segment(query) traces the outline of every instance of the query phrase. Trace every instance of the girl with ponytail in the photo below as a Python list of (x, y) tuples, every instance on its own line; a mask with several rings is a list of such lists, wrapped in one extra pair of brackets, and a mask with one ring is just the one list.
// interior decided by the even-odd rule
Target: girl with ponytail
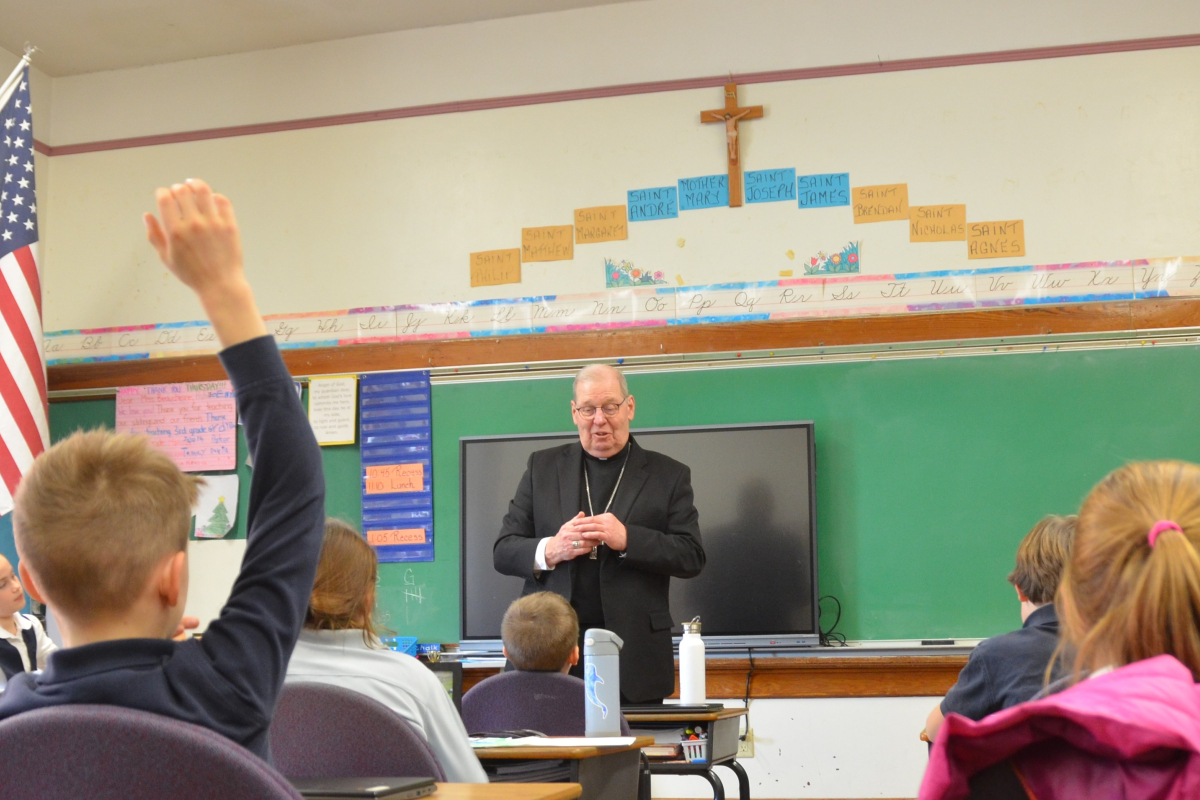
[(949, 715), (935, 744), (920, 793), (921, 798), (999, 797), (1032, 797), (1042, 800), (1082, 797), (1191, 798), (1200, 784), (1200, 597), (1200, 467), (1179, 460), (1132, 463), (1109, 474), (1087, 496), (1080, 511), (1076, 536), (1056, 601), (1062, 625), (1060, 650), (1074, 667), (1062, 691), (976, 722)]

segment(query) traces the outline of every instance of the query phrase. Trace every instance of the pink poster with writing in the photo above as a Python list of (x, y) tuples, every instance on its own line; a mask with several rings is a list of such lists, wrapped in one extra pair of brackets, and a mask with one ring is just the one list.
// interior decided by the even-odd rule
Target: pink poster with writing
[(184, 472), (231, 470), (236, 469), (236, 408), (233, 390), (229, 381), (216, 382), (165, 384), (122, 388), (118, 390), (116, 405), (116, 424), (118, 432), (147, 435), (157, 449), (167, 454)]

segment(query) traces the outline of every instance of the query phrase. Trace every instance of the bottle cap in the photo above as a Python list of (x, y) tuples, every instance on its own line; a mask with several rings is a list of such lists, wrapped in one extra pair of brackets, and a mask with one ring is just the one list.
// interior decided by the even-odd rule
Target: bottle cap
[(699, 635), (701, 632), (701, 626), (700, 617), (696, 616), (692, 621), (682, 623), (684, 634), (695, 634)]

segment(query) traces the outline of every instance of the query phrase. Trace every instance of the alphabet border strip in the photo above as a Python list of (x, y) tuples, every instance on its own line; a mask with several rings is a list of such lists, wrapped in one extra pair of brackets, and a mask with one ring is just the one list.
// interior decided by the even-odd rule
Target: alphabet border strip
[[(401, 305), (265, 317), (281, 348), (325, 347), (352, 344), (609, 329), (614, 328), (782, 319), (815, 316), (857, 316), (1042, 304), (1061, 304), (1166, 297), (1200, 296), (1200, 256), (1189, 257), (1089, 262), (877, 275), (813, 276), (762, 282), (727, 283), (702, 286), (623, 289), (589, 294)], [(218, 346), (210, 325), (204, 321), (47, 332), (42, 339), (48, 365), (216, 353)]]

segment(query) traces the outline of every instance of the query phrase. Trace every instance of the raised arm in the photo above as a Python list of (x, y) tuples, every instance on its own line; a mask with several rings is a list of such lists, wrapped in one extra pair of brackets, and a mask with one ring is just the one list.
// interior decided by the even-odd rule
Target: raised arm
[[(232, 382), (253, 466), (249, 501), (247, 546), (241, 570), (219, 618), (209, 625), (202, 640), (180, 643), (179, 648), (200, 648), (213, 668), (227, 683), (240, 702), (264, 715), (272, 708), (307, 610), (322, 539), (324, 519), (324, 481), (320, 453), (292, 379), (264, 325), (243, 272), (240, 239), (231, 203), (197, 180), (157, 191), (160, 219), (146, 214), (147, 236), (168, 268), (197, 294), (224, 348), (219, 356)], [(182, 670), (190, 659), (176, 659)]]

